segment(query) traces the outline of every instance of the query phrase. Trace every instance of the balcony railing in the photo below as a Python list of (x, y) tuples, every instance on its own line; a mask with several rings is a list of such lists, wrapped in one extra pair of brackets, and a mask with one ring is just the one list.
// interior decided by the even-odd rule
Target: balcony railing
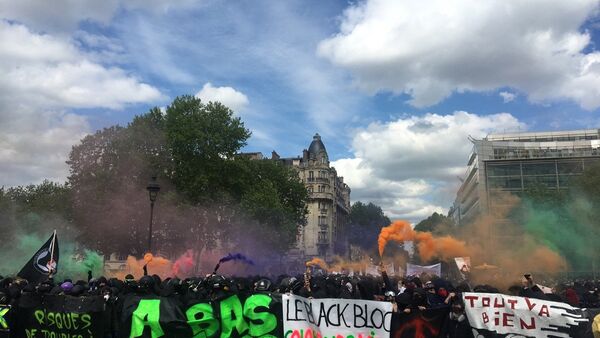
[(307, 180), (307, 182), (315, 182), (328, 183), (331, 181), (327, 178), (317, 177), (308, 177)]

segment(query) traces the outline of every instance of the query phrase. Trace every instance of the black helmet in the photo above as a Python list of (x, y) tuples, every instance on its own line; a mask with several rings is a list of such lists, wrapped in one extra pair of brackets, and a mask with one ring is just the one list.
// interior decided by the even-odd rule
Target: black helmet
[(224, 289), (227, 285), (227, 281), (223, 276), (217, 275), (213, 275), (208, 278), (207, 284), (212, 288), (215, 289)]
[(139, 287), (143, 289), (150, 290), (153, 288), (155, 281), (151, 276), (144, 276), (140, 279), (139, 283)]
[(255, 290), (258, 291), (269, 291), (271, 287), (271, 282), (269, 279), (263, 278), (256, 283)]

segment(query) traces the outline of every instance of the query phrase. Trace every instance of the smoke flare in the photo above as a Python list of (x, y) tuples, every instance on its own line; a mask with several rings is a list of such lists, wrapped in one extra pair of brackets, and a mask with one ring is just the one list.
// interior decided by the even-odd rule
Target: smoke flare
[(194, 254), (193, 250), (188, 250), (176, 260), (172, 267), (173, 276), (182, 277), (187, 277), (191, 275), (195, 266), (194, 258)]
[(219, 261), (219, 263), (222, 263), (230, 261), (239, 261), (250, 265), (254, 265), (255, 263), (250, 259), (243, 255), (244, 254), (239, 253), (231, 254), (231, 253), (226, 256), (222, 257)]
[(306, 262), (306, 266), (308, 267), (317, 266), (325, 270), (329, 270), (329, 266), (328, 265), (326, 262), (319, 258), (316, 257), (311, 260)]
[(403, 242), (412, 241), (416, 243), (420, 257), (425, 261), (429, 261), (434, 258), (450, 259), (454, 257), (466, 256), (468, 253), (465, 243), (450, 236), (436, 237), (430, 232), (425, 232), (415, 231), (407, 221), (399, 220), (386, 227), (382, 228), (378, 240), (378, 247), (380, 256), (383, 257), (385, 247), (389, 241)]

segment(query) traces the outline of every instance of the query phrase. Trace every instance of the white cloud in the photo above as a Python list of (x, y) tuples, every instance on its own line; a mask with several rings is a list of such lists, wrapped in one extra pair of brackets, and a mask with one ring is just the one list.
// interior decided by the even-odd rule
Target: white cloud
[(517, 96), (517, 94), (503, 91), (499, 93), (499, 97), (500, 95), (503, 99), (503, 102), (506, 103), (512, 102)]
[(427, 114), (423, 116), (409, 116), (386, 123), (374, 123), (363, 129), (356, 131), (352, 141), (354, 157), (337, 160), (331, 163), (352, 189), (352, 200), (372, 201), (381, 206), (391, 218), (403, 218), (416, 221), (428, 216), (435, 211), (444, 213), (450, 205), (455, 195), (458, 182), (457, 176), (463, 176), (472, 144), (468, 141), (468, 137), (481, 138), (494, 131), (511, 131), (524, 129), (527, 127), (510, 114), (504, 113), (482, 116), (465, 112), (456, 112), (450, 115)]
[(89, 124), (84, 117), (60, 111), (46, 111), (39, 107), (34, 108), (21, 106), (9, 118), (4, 109), (0, 110), (0, 119), (6, 120), (0, 123), (0, 172), (2, 176), (0, 186), (4, 185), (11, 186), (38, 183), (45, 179), (56, 181), (64, 181), (68, 174), (68, 170), (65, 162), (71, 147), (75, 144), (89, 132)]
[(231, 87), (215, 87), (208, 81), (203, 87), (195, 96), (206, 102), (212, 101), (221, 103), (238, 113), (244, 110), (244, 108), (250, 103), (246, 95), (239, 91), (238, 91)]
[(536, 102), (569, 98), (588, 110), (600, 107), (600, 52), (585, 54), (584, 49), (590, 45), (590, 33), (578, 31), (587, 18), (598, 13), (598, 0), (534, 0), (530, 1), (510, 0), (460, 0), (456, 1), (436, 0), (419, 1), (367, 0), (350, 6), (342, 16), (339, 33), (321, 42), (318, 47), (318, 54), (351, 71), (355, 76), (357, 85), (368, 92), (388, 91), (409, 94), (413, 105), (421, 107), (436, 104), (454, 92), (471, 91), (487, 91), (503, 87), (512, 87), (527, 94), (530, 100)]
[(89, 131), (89, 125), (86, 118), (70, 112), (71, 108), (99, 108), (118, 109), (133, 103), (148, 103), (164, 98), (159, 90), (142, 82), (118, 67), (107, 67), (92, 60), (77, 48), (70, 39), (54, 35), (33, 33), (25, 26), (0, 20), (0, 81), (0, 171), (2, 178), (0, 185), (10, 185), (34, 183), (46, 178), (64, 180), (67, 174), (65, 161), (72, 146)]
[(140, 10), (153, 12), (158, 14), (166, 12), (174, 8), (185, 8), (200, 1), (194, 0), (167, 1), (161, 0), (58, 0), (49, 1), (28, 0), (0, 0), (0, 18), (8, 19), (20, 22), (38, 31), (57, 33), (68, 33), (77, 29), (79, 22), (87, 20), (108, 25), (119, 9), (123, 9), (133, 11)]
[(113, 67), (109, 68), (90, 60), (67, 40), (55, 36), (33, 33), (24, 26), (0, 21), (0, 71), (3, 75), (0, 79), (0, 103), (20, 104), (27, 102), (46, 106), (83, 108), (96, 107), (119, 108), (126, 104), (153, 101), (161, 98), (161, 93), (155, 88), (140, 81), (119, 68)]

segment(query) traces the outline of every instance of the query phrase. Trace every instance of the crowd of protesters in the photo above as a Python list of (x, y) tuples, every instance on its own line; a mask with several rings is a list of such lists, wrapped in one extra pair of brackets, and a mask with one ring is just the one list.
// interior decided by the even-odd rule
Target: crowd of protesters
[[(138, 279), (131, 275), (127, 275), (124, 280), (104, 277), (93, 278), (89, 272), (87, 280), (58, 280), (50, 278), (39, 283), (28, 283), (25, 279), (6, 277), (0, 277), (0, 304), (15, 304), (23, 294), (32, 293), (80, 297), (91, 296), (103, 296), (106, 301), (116, 303), (126, 295), (131, 294), (154, 296), (181, 297), (182, 301), (189, 304), (198, 301), (216, 301), (237, 293), (260, 293), (281, 294), (290, 293), (309, 298), (331, 298), (387, 301), (393, 303), (394, 311), (399, 314), (438, 308), (449, 308), (449, 319), (440, 337), (471, 337), (471, 331), (464, 312), (464, 307), (460, 295), (465, 292), (501, 293), (495, 287), (488, 285), (472, 285), (468, 279), (454, 281), (424, 274), (412, 277), (390, 277), (382, 268), (380, 276), (352, 276), (337, 274), (312, 273), (308, 270), (304, 275), (292, 276), (283, 275), (273, 279), (262, 277), (240, 277), (228, 278), (214, 273), (203, 278), (170, 278), (162, 279), (156, 275), (145, 275)], [(521, 284), (509, 287), (505, 293), (513, 295), (567, 303), (575, 307), (590, 308), (600, 308), (600, 281), (574, 281), (555, 285), (551, 292), (535, 283), (532, 275), (523, 275)]]

